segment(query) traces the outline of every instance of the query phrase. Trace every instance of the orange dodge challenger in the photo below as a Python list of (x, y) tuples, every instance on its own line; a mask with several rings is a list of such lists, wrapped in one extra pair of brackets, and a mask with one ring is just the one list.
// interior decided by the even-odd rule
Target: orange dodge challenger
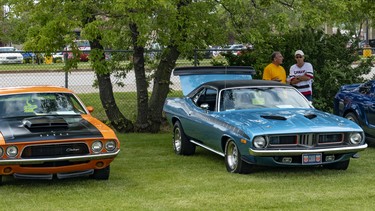
[(120, 144), (113, 130), (103, 123), (91, 116), (92, 107), (86, 107), (72, 91), (65, 88), (53, 86), (31, 86), (29, 87), (16, 87), (0, 88), (0, 184), (4, 175), (12, 175), (18, 179), (51, 179), (55, 177), (61, 179), (82, 176), (90, 176), (96, 179), (105, 180), (109, 178), (110, 170), (110, 164), (120, 151)]

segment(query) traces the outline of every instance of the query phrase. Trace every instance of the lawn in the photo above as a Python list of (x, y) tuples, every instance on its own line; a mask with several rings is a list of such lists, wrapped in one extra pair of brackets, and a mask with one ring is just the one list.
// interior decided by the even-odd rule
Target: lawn
[(348, 171), (338, 171), (319, 168), (274, 168), (258, 167), (253, 174), (244, 175), (228, 173), (225, 168), (223, 158), (197, 147), (195, 156), (178, 156), (173, 153), (170, 133), (150, 134), (134, 134), (119, 134), (122, 145), (120, 154), (111, 165), (111, 175), (109, 181), (98, 181), (85, 178), (45, 181), (16, 180), (11, 177), (3, 177), (4, 183), (0, 188), (0, 202), (1, 210), (134, 210), (285, 210), (373, 210), (373, 202), (375, 198), (375, 190), (372, 186), (373, 176), (375, 172), (375, 148), (370, 148), (362, 152), (360, 159), (352, 159)]

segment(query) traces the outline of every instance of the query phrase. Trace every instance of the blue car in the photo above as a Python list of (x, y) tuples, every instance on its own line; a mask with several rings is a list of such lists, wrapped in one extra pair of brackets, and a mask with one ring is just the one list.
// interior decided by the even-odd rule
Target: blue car
[(366, 137), (366, 141), (370, 144), (375, 144), (375, 80), (372, 80), (365, 83), (359, 84), (343, 85), (335, 96), (334, 103), (334, 113), (337, 115), (342, 116), (346, 118), (355, 122), (362, 127), (365, 133)]
[(174, 75), (179, 75), (184, 97), (167, 98), (163, 110), (168, 121), (173, 128), (173, 144), (175, 153), (179, 155), (194, 155), (197, 145), (224, 157), (227, 171), (234, 173), (250, 173), (255, 165), (270, 166), (322, 166), (331, 169), (346, 170), (349, 165), (350, 158), (358, 157), (358, 152), (367, 149), (363, 129), (350, 120), (314, 109), (308, 100), (294, 88), (288, 85), (272, 81), (252, 80), (252, 75), (256, 72), (250, 67), (184, 67), (174, 69)]

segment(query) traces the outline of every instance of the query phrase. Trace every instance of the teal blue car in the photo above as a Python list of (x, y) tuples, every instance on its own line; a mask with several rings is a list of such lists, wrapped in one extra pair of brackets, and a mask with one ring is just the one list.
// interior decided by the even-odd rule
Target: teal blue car
[(174, 69), (174, 75), (180, 76), (183, 97), (167, 98), (163, 110), (169, 123), (173, 128), (173, 144), (174, 152), (179, 155), (194, 155), (197, 146), (201, 147), (224, 157), (227, 172), (238, 173), (250, 173), (255, 165), (266, 166), (287, 166), (291, 167), (312, 166), (321, 166), (331, 169), (344, 170), (348, 168), (350, 159), (359, 157), (358, 152), (366, 149), (365, 136), (363, 130), (355, 123), (347, 119), (315, 109), (307, 99), (293, 87), (279, 82), (251, 79), (256, 71), (250, 67), (182, 67)]

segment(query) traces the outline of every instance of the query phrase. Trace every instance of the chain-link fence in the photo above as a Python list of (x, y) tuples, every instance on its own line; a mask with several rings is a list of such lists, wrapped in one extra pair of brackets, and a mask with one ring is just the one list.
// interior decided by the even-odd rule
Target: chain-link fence
[[(87, 61), (87, 55), (80, 56), (80, 62), (68, 72), (64, 71), (64, 67), (67, 63), (69, 52), (60, 52), (47, 56), (42, 52), (34, 53), (19, 51), (22, 55), (24, 61), (20, 64), (11, 64), (6, 63), (0, 64), (0, 86), (4, 87), (42, 85), (51, 85), (67, 87), (79, 95), (86, 105), (95, 105), (95, 110), (93, 115), (102, 120), (108, 119), (100, 102), (99, 91), (95, 85), (96, 81), (96, 76), (91, 66), (91, 63)], [(136, 96), (136, 84), (134, 71), (129, 71), (122, 77), (117, 77), (115, 73), (111, 77), (116, 103), (126, 117), (135, 120), (137, 111)], [(191, 57), (187, 59), (178, 59), (177, 66), (198, 66), (212, 65), (212, 59), (225, 61), (221, 54), (230, 52), (234, 54), (241, 53), (237, 50), (212, 49), (208, 50), (195, 50)], [(106, 51), (105, 56), (109, 66), (114, 67), (110, 60), (119, 61), (120, 66), (125, 66), (129, 64), (132, 56), (132, 51)], [(152, 74), (152, 70), (158, 62), (160, 51), (147, 51), (145, 57), (148, 71), (148, 74)], [(179, 79), (172, 75), (171, 78), (171, 89), (176, 90), (181, 90)], [(371, 72), (364, 77), (369, 80), (375, 77), (375, 67)], [(149, 87), (150, 92), (152, 89), (152, 80)], [(86, 54), (89, 52), (84, 52), (82, 54)], [(9, 58), (10, 61), (15, 58)], [(122, 58), (120, 62), (118, 58)]]
[[(4, 61), (0, 60), (0, 87), (7, 87), (43, 85), (50, 85), (66, 87), (72, 90), (79, 95), (86, 105), (95, 105), (95, 109), (93, 115), (102, 120), (106, 120), (107, 118), (100, 101), (99, 90), (96, 85), (96, 76), (87, 57), (88, 52), (82, 52), (76, 67), (71, 68), (68, 72), (64, 71), (64, 67), (69, 64), (67, 58), (71, 56), (71, 52), (60, 52), (54, 53), (48, 56), (43, 52), (34, 53), (22, 51), (16, 51), (22, 54), (23, 59), (22, 63), (15, 62), (15, 56), (10, 56)], [(119, 74), (112, 74), (111, 79), (116, 102), (119, 107), (126, 116), (128, 113), (130, 119), (135, 119), (136, 109), (136, 84), (134, 71), (126, 71)], [(132, 56), (132, 51), (106, 51), (105, 56), (109, 66), (114, 69), (116, 66), (110, 61), (116, 57), (117, 66), (125, 66), (129, 64)], [(152, 74), (152, 69), (158, 61), (160, 51), (146, 51), (147, 74)], [(191, 66), (198, 63), (188, 59), (179, 59), (176, 66)], [(171, 89), (176, 90), (180, 90), (179, 78), (172, 76), (171, 79), (172, 84)], [(204, 59), (200, 57), (202, 60), (199, 65), (210, 65), (209, 58)], [(152, 80), (149, 87), (150, 92), (152, 89)], [(120, 61), (118, 58), (122, 58)]]

